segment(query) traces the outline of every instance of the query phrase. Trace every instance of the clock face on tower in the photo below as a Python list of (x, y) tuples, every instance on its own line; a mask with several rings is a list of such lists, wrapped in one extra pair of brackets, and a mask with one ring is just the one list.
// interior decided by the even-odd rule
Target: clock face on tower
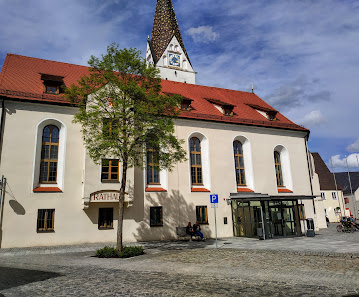
[(180, 55), (176, 54), (169, 54), (169, 65), (171, 66), (180, 67)]

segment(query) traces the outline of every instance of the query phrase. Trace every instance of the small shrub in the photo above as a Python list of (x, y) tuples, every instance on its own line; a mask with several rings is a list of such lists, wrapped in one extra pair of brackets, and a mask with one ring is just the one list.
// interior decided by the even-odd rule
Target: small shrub
[(144, 254), (144, 251), (142, 246), (128, 246), (123, 247), (121, 254), (117, 249), (113, 247), (105, 246), (104, 248), (96, 250), (96, 257), (103, 258), (127, 258), (136, 256)]
[(123, 247), (121, 254), (120, 252), (120, 257), (123, 258), (127, 258), (136, 256), (144, 254), (144, 251), (142, 246), (126, 246), (128, 247)]
[(114, 247), (105, 246), (105, 247), (96, 251), (96, 257), (103, 258), (116, 258), (120, 257), (120, 255), (117, 249), (113, 248)]

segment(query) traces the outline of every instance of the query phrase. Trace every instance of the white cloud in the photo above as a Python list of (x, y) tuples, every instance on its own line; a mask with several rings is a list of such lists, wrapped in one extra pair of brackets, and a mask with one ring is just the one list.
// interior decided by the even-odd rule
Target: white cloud
[(348, 151), (351, 152), (359, 152), (359, 138), (352, 144), (350, 144), (347, 148)]
[(186, 33), (192, 37), (195, 42), (198, 42), (207, 43), (215, 41), (219, 36), (219, 34), (213, 31), (213, 30), (212, 26), (201, 26), (197, 27), (193, 27), (187, 30)]
[(341, 158), (341, 155), (338, 154), (331, 157), (331, 162), (330, 163), (330, 159), (328, 163), (330, 166), (329, 168), (331, 169), (331, 163), (332, 161), (333, 166), (336, 171), (338, 171), (338, 169), (341, 171), (347, 171), (347, 165), (348, 163), (349, 170), (358, 170), (359, 168), (359, 154), (352, 154), (346, 157)]
[(302, 119), (297, 121), (297, 123), (304, 126), (305, 127), (309, 128), (322, 125), (328, 122), (328, 121), (321, 112), (322, 111), (317, 110), (309, 113), (303, 118)]

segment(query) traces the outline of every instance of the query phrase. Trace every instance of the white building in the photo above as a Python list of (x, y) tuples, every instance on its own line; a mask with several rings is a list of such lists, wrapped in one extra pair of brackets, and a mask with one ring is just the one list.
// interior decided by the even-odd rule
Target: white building
[[(182, 40), (171, 2), (158, 0), (152, 37), (148, 42), (147, 59), (161, 69), (163, 92), (183, 95), (182, 112), (176, 122), (176, 137), (185, 140), (185, 148), (188, 152), (188, 161), (177, 164), (172, 172), (165, 171), (157, 172), (149, 163), (146, 171), (136, 168), (130, 170), (124, 217), (124, 241), (176, 239), (176, 226), (186, 226), (188, 221), (199, 221), (206, 237), (214, 237), (214, 215), (210, 204), (209, 193), (217, 193), (220, 199), (217, 214), (218, 237), (242, 236), (257, 237), (264, 230), (266, 239), (281, 236), (301, 236), (306, 230), (304, 218), (313, 218), (316, 228), (322, 223), (317, 218), (315, 196), (313, 185), (315, 178), (310, 155), (307, 148), (308, 130), (293, 123), (253, 93), (195, 85), (195, 74)], [(114, 241), (116, 237), (117, 217), (117, 204), (121, 166), (116, 160), (103, 160), (102, 165), (95, 165), (85, 151), (80, 126), (71, 122), (78, 108), (70, 105), (61, 95), (60, 85), (70, 86), (89, 71), (87, 67), (9, 54), (5, 60), (0, 77), (0, 94), (2, 101), (0, 174), (4, 175), (7, 181), (1, 211), (1, 247), (40, 246)], [(165, 29), (160, 27), (157, 19), (166, 24)]]
[(342, 188), (340, 186), (336, 181), (333, 174), (331, 173), (319, 154), (317, 153), (311, 153), (314, 159), (315, 171), (319, 178), (320, 190), (321, 199), (324, 207), (325, 215), (329, 220), (331, 222), (340, 222), (342, 217), (348, 215), (345, 205)]
[(348, 172), (336, 172), (335, 175), (337, 179), (338, 183), (343, 189), (344, 200), (346, 212), (345, 216), (350, 216), (358, 220), (359, 218), (359, 172), (350, 172), (348, 175)]

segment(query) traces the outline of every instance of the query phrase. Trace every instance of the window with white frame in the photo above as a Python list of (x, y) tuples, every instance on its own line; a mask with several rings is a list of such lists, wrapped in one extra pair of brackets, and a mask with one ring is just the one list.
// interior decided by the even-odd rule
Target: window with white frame
[(337, 196), (336, 192), (332, 192), (332, 198), (333, 200), (337, 200)]
[(39, 123), (36, 128), (36, 133), (34, 161), (34, 166), (32, 180), (33, 191), (45, 187), (53, 189), (57, 188), (60, 192), (63, 189), (64, 177), (66, 134), (66, 126), (60, 121), (56, 119), (45, 119)]
[(284, 188), (289, 190), (293, 190), (293, 185), (292, 174), (290, 158), (288, 150), (282, 145), (277, 145), (274, 149), (274, 166), (276, 179), (276, 183), (278, 188)]
[(189, 136), (188, 140), (189, 150), (188, 152), (190, 180), (191, 187), (191, 191), (210, 191), (210, 180), (209, 143), (207, 138), (202, 134), (198, 132), (194, 132)]
[(233, 146), (235, 165), (235, 170), (237, 186), (245, 186), (246, 184), (245, 172), (244, 161), (243, 150), (242, 143), (237, 140), (233, 142)]
[(57, 180), (58, 155), (59, 141), (59, 128), (54, 125), (48, 125), (44, 127), (42, 137), (41, 161), (40, 166), (40, 178), (39, 176), (40, 183), (50, 183), (54, 184)]
[(323, 192), (321, 192), (321, 198), (324, 200), (326, 200), (325, 195), (325, 193)]

